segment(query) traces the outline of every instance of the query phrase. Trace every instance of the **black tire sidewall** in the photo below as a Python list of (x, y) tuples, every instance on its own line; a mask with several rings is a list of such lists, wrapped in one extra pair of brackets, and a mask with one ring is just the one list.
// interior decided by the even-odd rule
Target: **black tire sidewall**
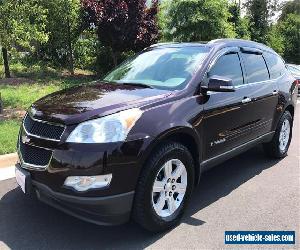
[[(290, 113), (291, 112), (285, 111), (280, 118), (277, 124), (277, 125), (274, 136), (270, 142), (263, 144), (264, 149), (267, 155), (273, 158), (278, 158), (276, 159), (284, 158), (287, 154), (292, 137), (293, 119)], [(287, 145), (284, 151), (281, 151), (279, 147), (280, 144), (279, 139), (282, 126), (285, 119), (289, 120), (290, 124), (290, 131), (289, 140)]]
[[(292, 137), (292, 133), (293, 121), (292, 117), (288, 111), (285, 111), (281, 118), (279, 122), (278, 127), (276, 131), (276, 141), (278, 153), (281, 157), (284, 157), (286, 155), (289, 148)], [(284, 151), (283, 152), (280, 148), (280, 144), (279, 137), (280, 139), (280, 134), (283, 124), (285, 120), (288, 120), (290, 124), (290, 132), (288, 142), (286, 146)]]
[[(144, 169), (146, 173), (142, 176), (143, 179), (140, 184), (145, 186), (143, 188), (143, 193), (138, 193), (137, 196), (143, 196), (143, 205), (144, 221), (141, 225), (152, 231), (160, 231), (165, 230), (172, 227), (176, 225), (181, 218), (192, 193), (194, 185), (194, 180), (195, 176), (194, 172), (194, 162), (192, 157), (188, 150), (182, 145), (177, 143), (170, 143), (153, 155)], [(175, 212), (171, 215), (163, 218), (158, 215), (155, 211), (152, 204), (152, 194), (153, 184), (156, 178), (159, 171), (164, 164), (171, 159), (177, 159), (181, 161), (184, 165), (186, 169), (187, 173), (187, 187), (185, 195), (180, 205)], [(138, 200), (135, 202), (139, 202)], [(138, 199), (140, 198), (136, 197)]]

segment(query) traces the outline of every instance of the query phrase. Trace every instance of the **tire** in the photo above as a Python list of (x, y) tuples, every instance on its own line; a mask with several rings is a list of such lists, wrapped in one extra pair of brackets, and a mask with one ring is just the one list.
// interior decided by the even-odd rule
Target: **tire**
[[(181, 144), (174, 142), (167, 142), (156, 150), (150, 157), (141, 173), (137, 186), (133, 207), (133, 219), (146, 230), (154, 232), (158, 232), (167, 230), (178, 224), (190, 199), (194, 185), (195, 171), (193, 157), (186, 147)], [(186, 171), (182, 170), (182, 176), (175, 181), (176, 170), (183, 169), (181, 163), (182, 163)], [(154, 192), (154, 181), (158, 183), (162, 183), (157, 190), (163, 190), (159, 192)], [(180, 186), (182, 187), (186, 185), (185, 193), (183, 193), (184, 188), (180, 190)], [(168, 165), (173, 171), (168, 172)], [(162, 208), (158, 208), (160, 204), (164, 204)], [(171, 175), (166, 176), (166, 173), (173, 173)], [(176, 193), (177, 189), (181, 193)], [(168, 182), (169, 178), (172, 182)], [(172, 178), (167, 177), (172, 175)], [(173, 190), (175, 185), (176, 189)]]
[[(289, 111), (285, 111), (281, 117), (279, 121), (273, 137), (271, 141), (268, 143), (263, 144), (263, 146), (265, 153), (269, 156), (273, 158), (282, 158), (286, 156), (288, 151), (292, 136), (292, 131), (293, 119)], [(281, 133), (283, 128), (283, 126), (289, 126), (288, 138), (285, 136), (281, 137)], [(281, 141), (285, 141), (285, 144), (281, 143)]]

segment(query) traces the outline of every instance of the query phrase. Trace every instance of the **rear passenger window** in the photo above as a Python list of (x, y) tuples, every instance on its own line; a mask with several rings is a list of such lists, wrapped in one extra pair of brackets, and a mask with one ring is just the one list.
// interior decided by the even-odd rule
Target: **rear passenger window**
[(257, 82), (269, 80), (269, 75), (264, 58), (259, 54), (246, 53), (242, 53), (244, 63), (246, 70), (247, 75), (248, 83), (252, 83)]
[(267, 53), (268, 52), (264, 53), (264, 57), (266, 60), (268, 68), (270, 73), (270, 77), (271, 79), (275, 79), (279, 77), (284, 74), (286, 70), (285, 65), (281, 58), (275, 54)]
[(234, 53), (235, 54), (228, 54), (221, 56), (215, 64), (211, 69), (209, 73), (209, 76), (217, 75), (218, 76), (228, 77), (228, 78), (232, 79), (233, 85), (235, 86), (244, 84), (243, 83), (243, 76), (242, 72), (239, 58), (238, 54)]

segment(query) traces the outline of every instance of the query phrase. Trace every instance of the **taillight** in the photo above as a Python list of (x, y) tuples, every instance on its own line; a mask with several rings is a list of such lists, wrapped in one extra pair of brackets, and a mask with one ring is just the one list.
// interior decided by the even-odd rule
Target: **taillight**
[(300, 84), (300, 80), (296, 79), (294, 82), (295, 84), (299, 86)]

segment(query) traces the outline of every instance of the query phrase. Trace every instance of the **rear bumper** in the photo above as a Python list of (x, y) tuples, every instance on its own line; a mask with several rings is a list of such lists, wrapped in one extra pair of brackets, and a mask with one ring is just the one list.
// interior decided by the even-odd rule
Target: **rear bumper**
[[(125, 223), (129, 220), (134, 196), (134, 191), (111, 196), (99, 197), (87, 197), (73, 196), (53, 191), (52, 189), (45, 185), (36, 181), (30, 179), (28, 180), (26, 190), (30, 192), (28, 194), (36, 196), (39, 200), (68, 214), (88, 222), (100, 225), (116, 225)], [(20, 165), (18, 164), (15, 166), (20, 169)]]

